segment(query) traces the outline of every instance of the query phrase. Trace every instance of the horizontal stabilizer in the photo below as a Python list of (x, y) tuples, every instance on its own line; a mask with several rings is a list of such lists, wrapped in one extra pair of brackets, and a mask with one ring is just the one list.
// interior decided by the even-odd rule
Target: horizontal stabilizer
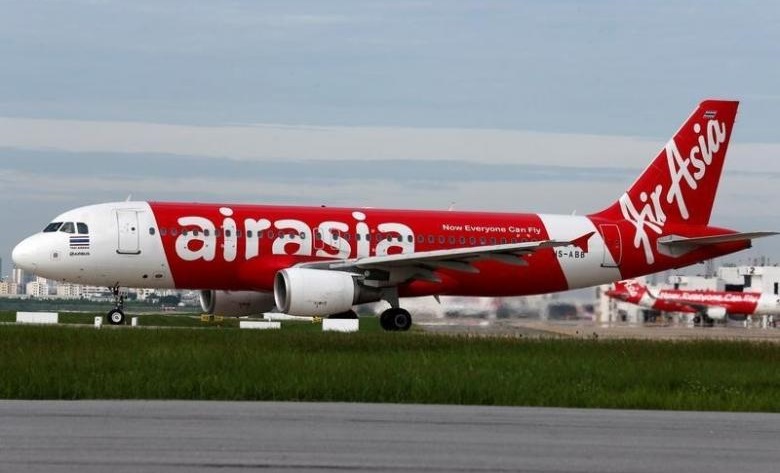
[(776, 235), (780, 234), (780, 232), (748, 232), (699, 237), (684, 237), (676, 235), (671, 235), (659, 238), (657, 242), (659, 252), (665, 255), (674, 257), (682, 255), (703, 246), (724, 243), (751, 240), (758, 238)]

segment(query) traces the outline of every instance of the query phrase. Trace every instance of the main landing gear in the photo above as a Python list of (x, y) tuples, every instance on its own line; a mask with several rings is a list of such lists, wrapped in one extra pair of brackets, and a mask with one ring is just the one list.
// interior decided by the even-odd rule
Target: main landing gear
[(124, 324), (125, 320), (125, 315), (123, 311), (124, 299), (125, 295), (119, 289), (119, 285), (109, 288), (111, 290), (114, 297), (114, 301), (115, 307), (108, 312), (106, 316), (108, 323), (115, 325), (120, 325)]
[(412, 324), (412, 319), (410, 314), (407, 310), (397, 307), (385, 310), (380, 316), (380, 324), (383, 329), (387, 331), (408, 331)]
[(380, 314), (380, 326), (386, 331), (408, 331), (412, 324), (412, 318), (410, 314), (407, 310), (400, 308), (397, 287), (383, 289), (383, 299), (389, 303), (391, 307)]

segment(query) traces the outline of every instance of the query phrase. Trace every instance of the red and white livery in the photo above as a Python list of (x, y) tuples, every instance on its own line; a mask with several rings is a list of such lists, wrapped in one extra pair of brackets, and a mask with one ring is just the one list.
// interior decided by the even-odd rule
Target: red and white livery
[[(379, 319), (386, 330), (407, 330), (411, 324), (410, 314), (399, 305), (399, 298), (435, 295), (484, 296), (511, 296), (547, 293), (602, 284), (692, 264), (751, 247), (751, 239), (772, 234), (768, 232), (740, 233), (708, 224), (739, 103), (735, 101), (707, 100), (699, 105), (631, 187), (606, 209), (584, 216), (519, 213), (498, 213), (252, 205), (145, 202), (116, 202), (80, 207), (57, 216), (44, 230), (22, 241), (12, 252), (16, 265), (47, 278), (107, 287), (138, 287), (200, 289), (204, 310), (236, 317), (275, 309), (285, 314), (352, 317), (355, 304), (385, 300), (392, 306)], [(112, 323), (123, 323), (120, 298), (108, 317)]]
[(654, 293), (646, 286), (636, 281), (630, 280), (615, 283), (614, 288), (606, 292), (607, 296), (647, 308), (665, 312), (678, 312), (695, 314), (700, 320), (723, 320), (728, 315), (780, 315), (780, 295), (750, 292), (699, 290), (688, 290), (662, 289)]

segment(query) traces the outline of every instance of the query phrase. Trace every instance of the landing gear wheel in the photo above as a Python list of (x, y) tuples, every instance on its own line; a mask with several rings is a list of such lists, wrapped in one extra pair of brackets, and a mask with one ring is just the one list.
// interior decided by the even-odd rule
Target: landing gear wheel
[(358, 317), (357, 313), (353, 310), (348, 311), (330, 315), (327, 317), (330, 319), (357, 319)]
[(404, 309), (398, 308), (392, 308), (384, 311), (380, 316), (380, 324), (383, 329), (387, 331), (408, 331), (412, 324), (412, 319), (410, 313)]
[(124, 324), (125, 320), (125, 315), (122, 310), (118, 309), (112, 309), (107, 313), (106, 317), (108, 322), (113, 325), (120, 325)]
[(123, 310), (125, 294), (120, 291), (119, 285), (118, 283), (109, 289), (114, 297), (115, 307), (107, 313), (106, 318), (109, 323), (113, 325), (122, 325), (125, 321), (125, 315)]

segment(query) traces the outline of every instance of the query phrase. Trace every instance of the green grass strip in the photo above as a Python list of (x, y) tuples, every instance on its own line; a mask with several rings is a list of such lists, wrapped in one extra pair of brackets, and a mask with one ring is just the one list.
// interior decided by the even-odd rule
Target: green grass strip
[[(197, 399), (337, 401), (546, 406), (780, 412), (780, 348), (778, 344), (727, 341), (541, 340), (429, 335), (420, 333), (382, 333), (372, 329), (356, 334), (322, 333), (308, 325), (280, 331), (246, 331), (223, 328), (203, 330), (139, 329), (103, 329), (6, 325), (0, 327), (0, 399)], [(361, 320), (361, 327), (375, 323)]]

